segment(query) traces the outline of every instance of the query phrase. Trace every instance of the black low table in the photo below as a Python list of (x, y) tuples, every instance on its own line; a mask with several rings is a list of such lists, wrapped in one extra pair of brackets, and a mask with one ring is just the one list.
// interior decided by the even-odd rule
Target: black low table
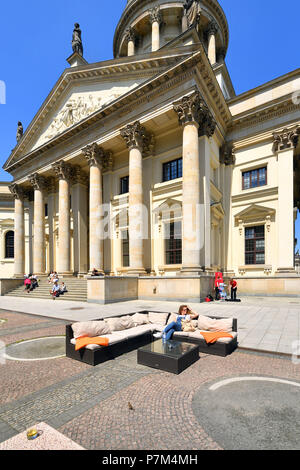
[(137, 362), (140, 364), (173, 373), (178, 374), (195, 362), (199, 359), (199, 346), (194, 344), (172, 340), (164, 341), (159, 339), (138, 349), (137, 354)]

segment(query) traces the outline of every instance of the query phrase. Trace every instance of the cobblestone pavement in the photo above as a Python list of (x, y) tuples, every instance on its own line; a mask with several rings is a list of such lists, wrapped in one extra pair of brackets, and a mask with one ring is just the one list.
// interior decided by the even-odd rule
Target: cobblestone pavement
[[(121, 449), (185, 450), (226, 449), (229, 444), (223, 436), (214, 434), (203, 416), (210, 396), (209, 386), (219, 380), (254, 376), (283, 379), (300, 384), (300, 366), (289, 358), (277, 355), (253, 353), (238, 350), (225, 358), (201, 354), (199, 360), (179, 375), (159, 371), (137, 364), (135, 351), (94, 367), (64, 357), (43, 361), (24, 362), (7, 360), (5, 364), (0, 364), (0, 443), (40, 422), (45, 422), (86, 449), (108, 450)], [(8, 344), (25, 339), (64, 334), (66, 322), (48, 318), (2, 311), (0, 317), (8, 321), (0, 325), (0, 340)], [(300, 387), (292, 389), (293, 399), (300, 398)], [(239, 410), (244, 420), (248, 419), (241, 406)], [(220, 408), (222, 413), (222, 403), (216, 403)], [(132, 404), (133, 409), (129, 409), (128, 402)]]

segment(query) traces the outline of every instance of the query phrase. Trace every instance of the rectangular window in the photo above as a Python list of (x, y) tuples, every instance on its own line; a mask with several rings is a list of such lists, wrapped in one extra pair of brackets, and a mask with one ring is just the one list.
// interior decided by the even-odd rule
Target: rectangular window
[(163, 182), (182, 177), (182, 158), (180, 158), (163, 164)]
[(124, 194), (129, 192), (129, 176), (125, 176), (125, 177), (120, 178), (120, 194)]
[(264, 226), (257, 226), (253, 227), (245, 228), (245, 265), (265, 264), (265, 239)]
[(46, 202), (45, 207), (45, 217), (49, 216), (48, 215), (48, 205)]
[(242, 188), (244, 189), (248, 189), (262, 186), (267, 184), (267, 167), (262, 167), (264, 168), (261, 168), (245, 172), (242, 173)]
[(165, 241), (165, 257), (167, 265), (174, 264), (182, 264), (182, 237), (181, 222), (173, 222), (169, 224), (169, 237)]
[(122, 263), (123, 267), (129, 267), (129, 235), (127, 230), (121, 232), (122, 238)]

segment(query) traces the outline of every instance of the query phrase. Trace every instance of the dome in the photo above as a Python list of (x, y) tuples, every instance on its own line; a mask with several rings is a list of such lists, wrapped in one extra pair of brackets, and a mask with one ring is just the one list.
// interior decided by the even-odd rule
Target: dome
[[(127, 49), (127, 45), (129, 38), (134, 41), (135, 47), (135, 54), (143, 54), (151, 51), (151, 45), (152, 23), (155, 18), (155, 12), (159, 11), (160, 47), (180, 36), (184, 30), (183, 27), (183, 17), (185, 0), (127, 0), (127, 4), (115, 31), (113, 46), (114, 58), (128, 55)], [(224, 12), (217, 0), (198, 0), (201, 10), (198, 29), (200, 39), (206, 47), (208, 41), (207, 37), (209, 28), (213, 27), (215, 32), (217, 56), (218, 55), (224, 58), (227, 52), (229, 37), (228, 23)]]

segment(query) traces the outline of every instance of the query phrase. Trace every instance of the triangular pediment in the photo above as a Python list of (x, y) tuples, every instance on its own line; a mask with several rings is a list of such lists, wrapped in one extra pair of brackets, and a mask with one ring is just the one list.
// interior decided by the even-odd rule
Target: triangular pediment
[(237, 223), (240, 220), (245, 221), (243, 220), (257, 219), (261, 220), (266, 218), (267, 216), (271, 216), (275, 214), (275, 209), (255, 204), (252, 204), (234, 216)]
[(6, 162), (3, 168), (7, 169), (24, 156), (40, 148), (46, 143), (51, 141), (82, 121), (105, 108), (119, 99), (136, 89), (163, 70), (166, 70), (188, 54), (184, 50), (182, 54), (171, 53), (165, 54), (160, 52), (156, 57), (152, 55), (119, 59), (66, 69), (51, 91)]

